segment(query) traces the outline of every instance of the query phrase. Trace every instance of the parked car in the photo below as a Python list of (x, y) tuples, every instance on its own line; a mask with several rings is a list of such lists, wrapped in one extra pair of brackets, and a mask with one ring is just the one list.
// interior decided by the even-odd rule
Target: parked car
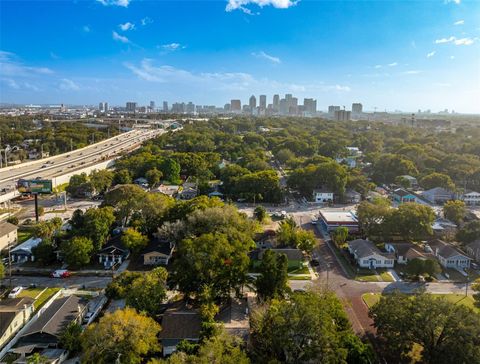
[(24, 288), (20, 286), (16, 286), (18, 287), (13, 288), (11, 292), (8, 294), (8, 298), (16, 298), (23, 289)]
[(86, 324), (87, 324), (93, 315), (93, 312), (87, 312), (83, 318), (83, 323)]
[(70, 276), (71, 274), (68, 270), (62, 269), (58, 270), (55, 270), (55, 271), (51, 273), (51, 277), (54, 278), (66, 278)]
[(318, 222), (318, 220), (313, 218), (312, 217), (311, 224), (316, 225)]

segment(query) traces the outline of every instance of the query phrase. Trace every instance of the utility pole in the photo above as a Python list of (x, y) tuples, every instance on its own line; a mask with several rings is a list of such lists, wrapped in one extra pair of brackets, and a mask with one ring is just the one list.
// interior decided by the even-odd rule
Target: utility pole
[(70, 138), (70, 146), (72, 152), (73, 150), (73, 145), (72, 138)]
[(468, 291), (469, 277), (467, 273), (466, 280), (465, 293), (465, 297), (469, 296), (468, 295)]

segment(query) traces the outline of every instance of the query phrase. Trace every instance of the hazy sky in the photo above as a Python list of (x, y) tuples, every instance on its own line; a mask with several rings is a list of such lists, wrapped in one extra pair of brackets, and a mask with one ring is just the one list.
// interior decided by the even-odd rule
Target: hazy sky
[(480, 0), (375, 1), (353, 0), (347, 1), (271, 0), (161, 1), (125, 0), (31, 1), (2, 1), (0, 5), (0, 102), (91, 104), (106, 100), (112, 105), (133, 101), (144, 104), (150, 101), (192, 101), (197, 104), (223, 105), (232, 98), (241, 98), (245, 104), (251, 94), (267, 94), (269, 104), (275, 93), (317, 98), (319, 110), (331, 104), (350, 106), (352, 102), (362, 102), (367, 110), (382, 110), (453, 109), (460, 112), (480, 112)]

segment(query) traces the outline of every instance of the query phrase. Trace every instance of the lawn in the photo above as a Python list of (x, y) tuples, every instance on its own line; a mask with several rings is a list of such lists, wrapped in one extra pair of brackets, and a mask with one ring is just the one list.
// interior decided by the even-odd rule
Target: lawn
[[(296, 260), (289, 260), (288, 263), (288, 273), (299, 274), (309, 273), (308, 268), (304, 266), (302, 261)], [(251, 264), (250, 272), (253, 273), (258, 273), (258, 268), (261, 264), (261, 260), (253, 260)]]
[(309, 275), (301, 275), (293, 276), (289, 275), (288, 278), (288, 280), (311, 280), (311, 276)]
[(52, 287), (54, 288), (47, 288), (37, 299), (34, 303), (35, 310), (37, 310), (43, 306), (46, 301), (50, 298), (61, 289), (57, 287)]
[(43, 288), (27, 288), (29, 289), (25, 289), (17, 296), (20, 297), (29, 297), (34, 299), (45, 289)]
[[(441, 297), (452, 303), (456, 304), (460, 304), (480, 312), (480, 310), (474, 306), (474, 300), (472, 296), (466, 296), (462, 294), (431, 294), (432, 296), (440, 298)], [(380, 300), (381, 294), (377, 293), (367, 293), (362, 295), (362, 298), (368, 307), (370, 308)]]
[(394, 280), (391, 274), (389, 274), (387, 270), (381, 270), (383, 271), (378, 271), (379, 274), (382, 280), (382, 281), (387, 282), (393, 282)]
[(306, 267), (305, 265), (300, 268), (291, 270), (289, 269), (288, 273), (291, 274), (309, 274), (309, 270), (307, 266)]
[(32, 237), (33, 234), (31, 230), (27, 230), (21, 229), (22, 230), (18, 230), (17, 235), (18, 233), (18, 242), (21, 243), (25, 242), (27, 240)]
[(355, 276), (355, 280), (359, 281), (368, 282), (379, 282), (378, 275), (374, 273), (376, 272), (372, 272), (368, 274), (359, 274)]

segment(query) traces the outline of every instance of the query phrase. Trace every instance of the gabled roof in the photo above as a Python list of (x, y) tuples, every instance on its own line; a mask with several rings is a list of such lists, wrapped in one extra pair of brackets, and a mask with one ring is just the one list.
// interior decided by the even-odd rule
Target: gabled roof
[(53, 301), (53, 302), (27, 330), (23, 333), (22, 337), (37, 333), (46, 333), (57, 337), (69, 324), (79, 317), (80, 313), (78, 309), (83, 310), (85, 306), (83, 303), (83, 299), (77, 296), (71, 296), (60, 298)]
[(197, 340), (200, 338), (201, 324), (201, 319), (199, 314), (194, 311), (167, 311), (163, 316), (161, 324), (162, 330), (159, 335), (160, 339), (164, 340), (165, 339), (190, 339)]
[(437, 251), (437, 254), (446, 259), (457, 256), (463, 256), (468, 259), (470, 259), (467, 255), (446, 242), (437, 239), (431, 242), (429, 242), (430, 247), (435, 251), (433, 252)]
[(4, 223), (0, 223), (0, 237), (2, 237), (12, 232), (17, 230), (18, 228), (17, 226), (7, 222), (2, 222)]
[(402, 188), (398, 188), (394, 190), (393, 193), (401, 197), (404, 197), (410, 195), (416, 197), (415, 194)]
[(14, 319), (16, 315), (20, 312), (24, 310), (25, 306), (31, 306), (35, 300), (29, 297), (23, 297), (21, 298), (5, 299), (0, 302), (0, 338), (5, 333)]
[(379, 255), (387, 258), (394, 259), (394, 255), (393, 254), (381, 252), (371, 241), (362, 239), (358, 239), (348, 242), (348, 246), (350, 247), (351, 251), (353, 251), (359, 259), (373, 255)]
[(168, 241), (163, 241), (159, 240), (155, 240), (150, 242), (147, 247), (143, 250), (143, 255), (144, 255), (155, 252), (166, 256), (170, 256), (172, 254), (173, 248), (173, 244), (172, 244)]
[(21, 244), (17, 246), (11, 250), (11, 253), (14, 253), (18, 251), (23, 251), (27, 252), (31, 254), (32, 253), (32, 249), (38, 245), (39, 245), (42, 240), (41, 238), (34, 238), (32, 237)]
[(105, 245), (98, 253), (98, 254), (117, 255), (127, 255), (129, 254), (129, 250), (122, 244), (121, 239), (121, 235), (117, 235), (109, 240)]

